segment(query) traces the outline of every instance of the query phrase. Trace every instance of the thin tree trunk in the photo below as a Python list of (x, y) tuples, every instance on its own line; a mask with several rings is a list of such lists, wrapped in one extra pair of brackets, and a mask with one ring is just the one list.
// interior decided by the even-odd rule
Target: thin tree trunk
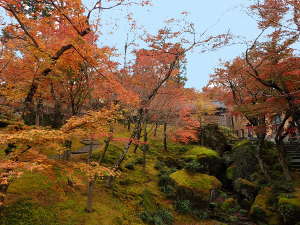
[(148, 142), (148, 137), (147, 126), (147, 122), (145, 122), (144, 127), (144, 138), (143, 153), (143, 160), (144, 172), (146, 169), (146, 159), (147, 153), (149, 149), (149, 146), (147, 142)]
[(131, 129), (131, 120), (129, 118), (128, 121), (127, 128), (129, 132)]
[(269, 183), (271, 180), (271, 178), (265, 166), (265, 164), (262, 158), (261, 159), (261, 154), (263, 146), (265, 135), (263, 138), (259, 140), (256, 150), (255, 157), (256, 157), (258, 161), (259, 167), (264, 176), (267, 180)]
[[(140, 123), (136, 137), (136, 140), (139, 141), (140, 141), (141, 137), (142, 128)], [(134, 152), (135, 153), (136, 153), (139, 146), (138, 142), (136, 145), (135, 143)]]
[(167, 124), (165, 121), (163, 128), (163, 141), (164, 151), (168, 151), (167, 142)]
[(288, 166), (288, 164), (286, 160), (284, 149), (284, 147), (282, 141), (278, 142), (276, 142), (276, 146), (278, 151), (278, 159), (283, 171), (284, 176), (287, 181), (291, 181), (292, 179)]
[(7, 191), (9, 186), (9, 184), (0, 184), (0, 213), (2, 208), (3, 208), (6, 195), (7, 195)]
[(93, 141), (95, 140), (91, 139), (91, 144), (89, 145), (89, 149), (88, 153), (87, 162), (89, 164), (91, 160), (92, 153), (93, 147)]
[(99, 158), (99, 163), (100, 165), (103, 161), (105, 157), (107, 151), (109, 147), (110, 143), (112, 139), (113, 133), (113, 128), (114, 127), (110, 126), (110, 134), (104, 141), (105, 145), (104, 147), (102, 156)]
[(86, 212), (90, 213), (94, 211), (93, 208), (93, 195), (94, 183), (95, 185), (94, 180), (88, 182), (88, 186), (87, 201)]
[[(93, 192), (94, 184), (94, 180), (90, 180), (88, 181), (87, 192), (87, 201), (86, 212), (90, 213), (93, 212)], [(87, 160), (87, 164), (90, 164), (91, 160), (93, 144), (93, 138), (89, 139), (91, 140), (91, 145), (89, 147), (88, 157)]]
[(121, 155), (114, 165), (114, 167), (116, 170), (119, 169), (121, 164), (124, 160), (127, 154), (132, 143), (134, 138), (136, 138), (137, 134), (138, 130), (139, 132), (139, 126), (140, 128), (143, 117), (143, 109), (140, 109), (139, 111), (138, 120), (136, 125), (130, 137), (128, 142), (124, 147), (124, 149)]
[(284, 143), (283, 144), (284, 139), (288, 134), (288, 132), (285, 132), (284, 129), (286, 123), (290, 117), (291, 115), (289, 111), (288, 110), (285, 114), (284, 118), (278, 128), (277, 133), (275, 138), (276, 146), (276, 147), (278, 151), (278, 159), (283, 171), (284, 176), (287, 181), (291, 181), (292, 180), (288, 166), (285, 156)]
[(35, 124), (36, 126), (40, 126), (41, 112), (42, 105), (42, 101), (41, 98), (38, 98), (36, 106), (35, 115)]
[(158, 121), (157, 123), (156, 121), (155, 125), (154, 132), (153, 136), (156, 137), (157, 137)]

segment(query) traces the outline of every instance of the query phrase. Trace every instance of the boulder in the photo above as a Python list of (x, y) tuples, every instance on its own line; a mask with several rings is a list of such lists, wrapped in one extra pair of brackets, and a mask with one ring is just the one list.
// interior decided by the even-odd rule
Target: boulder
[(184, 160), (186, 161), (186, 165), (185, 168), (190, 171), (195, 172), (206, 173), (210, 175), (217, 176), (220, 180), (223, 177), (225, 169), (225, 165), (224, 161), (219, 155), (217, 152), (211, 149), (202, 146), (198, 146), (186, 152), (183, 156)]
[(240, 203), (243, 207), (249, 208), (252, 204), (257, 194), (258, 189), (257, 185), (245, 179), (240, 178), (234, 181), (234, 189), (237, 194), (238, 194), (238, 198)]
[(236, 176), (235, 174), (236, 174), (235, 170), (237, 169), (236, 166), (232, 165), (226, 169), (226, 178), (231, 181), (232, 181), (234, 180)]
[(268, 187), (266, 187), (262, 189), (256, 197), (254, 202), (251, 207), (250, 214), (251, 218), (258, 222), (263, 222), (270, 225), (276, 225), (280, 224), (280, 217), (279, 217), (277, 212), (272, 211), (271, 207), (268, 203), (269, 201), (272, 197), (272, 189)]
[(173, 181), (177, 190), (178, 197), (181, 199), (188, 199), (195, 202), (202, 203), (208, 203), (213, 197), (215, 192), (221, 188), (222, 184), (216, 177), (205, 174), (199, 173), (192, 173), (185, 170), (180, 170), (171, 174), (170, 177)]
[(225, 199), (221, 206), (221, 209), (225, 211), (227, 211), (235, 207), (236, 207), (237, 203), (237, 201), (233, 198), (227, 198), (229, 199)]
[(283, 219), (285, 225), (293, 225), (297, 224), (300, 220), (300, 188), (294, 192), (289, 194), (281, 195), (278, 200), (278, 208), (281, 215)]

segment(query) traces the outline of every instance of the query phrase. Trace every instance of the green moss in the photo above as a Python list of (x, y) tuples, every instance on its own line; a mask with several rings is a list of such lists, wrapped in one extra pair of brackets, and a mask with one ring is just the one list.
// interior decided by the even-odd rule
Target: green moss
[(4, 207), (1, 215), (0, 216), (1, 217), (0, 221), (0, 225), (31, 225), (35, 224), (52, 225), (57, 225), (61, 224), (57, 221), (57, 216), (55, 210), (54, 212), (53, 207), (47, 207), (43, 206), (43, 207), (34, 204), (27, 200), (20, 200), (7, 207)]
[(188, 151), (184, 154), (184, 158), (189, 159), (194, 159), (206, 157), (219, 157), (219, 154), (215, 151), (211, 149), (201, 146), (197, 146)]
[(194, 173), (189, 173), (185, 170), (180, 170), (170, 175), (171, 179), (173, 179), (177, 186), (179, 186), (185, 188), (190, 189), (202, 195), (205, 199), (209, 198), (210, 192), (212, 190), (219, 189), (222, 185), (221, 183), (216, 177), (207, 175), (208, 174)]
[(231, 166), (227, 168), (226, 173), (226, 178), (230, 180), (234, 180), (234, 175), (236, 167), (235, 166)]
[(239, 178), (239, 179), (235, 181), (235, 183), (237, 187), (242, 187), (240, 188), (244, 187), (248, 187), (246, 186), (250, 187), (257, 188), (257, 185), (253, 183), (248, 180), (241, 178)]
[(245, 139), (246, 140), (243, 140), (239, 141), (234, 144), (233, 149), (240, 148), (238, 147), (244, 146), (250, 144), (250, 141)]
[(37, 200), (45, 200), (48, 198), (52, 197), (54, 201), (55, 201), (60, 193), (57, 194), (53, 192), (54, 183), (53, 182), (48, 176), (42, 173), (38, 172), (25, 172), (24, 174), (9, 186), (8, 193), (12, 193), (17, 194), (22, 198), (28, 198), (28, 196), (31, 196)]
[(272, 189), (268, 187), (262, 189), (256, 197), (254, 202), (250, 210), (250, 216), (257, 221), (263, 221), (267, 223), (267, 224), (274, 225), (279, 224), (280, 219), (277, 212), (273, 212), (270, 205), (268, 203), (272, 197)]
[(227, 199), (222, 203), (221, 208), (226, 211), (231, 209), (235, 207), (237, 203), (235, 199), (233, 198), (229, 198)]
[(298, 198), (290, 198), (292, 199), (286, 198), (280, 198), (279, 200), (279, 204), (288, 204), (299, 208), (300, 210), (300, 199)]
[(280, 213), (283, 218), (284, 222), (287, 224), (294, 224), (300, 220), (300, 191), (299, 189), (295, 189), (297, 190), (290, 196), (280, 196), (278, 200), (278, 208)]
[(257, 218), (263, 218), (269, 215), (270, 213), (267, 203), (269, 199), (271, 196), (271, 188), (265, 188), (261, 190), (255, 199), (255, 201), (252, 206), (250, 212), (251, 215)]

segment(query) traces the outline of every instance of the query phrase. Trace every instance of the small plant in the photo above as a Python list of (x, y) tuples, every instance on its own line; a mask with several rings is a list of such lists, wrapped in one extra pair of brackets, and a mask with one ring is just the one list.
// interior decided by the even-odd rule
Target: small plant
[(138, 158), (136, 158), (134, 162), (135, 165), (143, 165), (144, 163), (144, 158), (140, 157)]
[(159, 209), (152, 213), (147, 211), (143, 211), (140, 215), (140, 218), (146, 223), (152, 225), (172, 225), (174, 221), (173, 215), (166, 209), (164, 208), (159, 208)]
[(126, 168), (130, 170), (134, 170), (135, 168), (134, 169), (134, 164), (131, 162), (127, 164), (126, 163), (125, 168)]
[(177, 200), (175, 203), (176, 210), (181, 213), (186, 214), (191, 212), (191, 204), (190, 200)]
[(157, 161), (154, 166), (154, 168), (160, 171), (165, 167), (165, 163), (161, 161)]

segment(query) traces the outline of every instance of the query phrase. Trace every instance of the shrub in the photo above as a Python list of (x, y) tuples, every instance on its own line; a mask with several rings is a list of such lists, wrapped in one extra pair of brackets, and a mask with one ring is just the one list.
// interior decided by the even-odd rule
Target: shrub
[(175, 203), (175, 207), (177, 211), (181, 213), (186, 214), (191, 212), (191, 204), (190, 200), (177, 200)]
[(130, 170), (134, 170), (135, 168), (134, 169), (134, 164), (131, 162), (127, 164), (126, 163), (125, 168), (126, 168)]
[(160, 208), (154, 212), (144, 211), (140, 214), (140, 218), (146, 223), (152, 225), (169, 225), (173, 224), (174, 220), (172, 213), (170, 213), (167, 209), (163, 208)]

